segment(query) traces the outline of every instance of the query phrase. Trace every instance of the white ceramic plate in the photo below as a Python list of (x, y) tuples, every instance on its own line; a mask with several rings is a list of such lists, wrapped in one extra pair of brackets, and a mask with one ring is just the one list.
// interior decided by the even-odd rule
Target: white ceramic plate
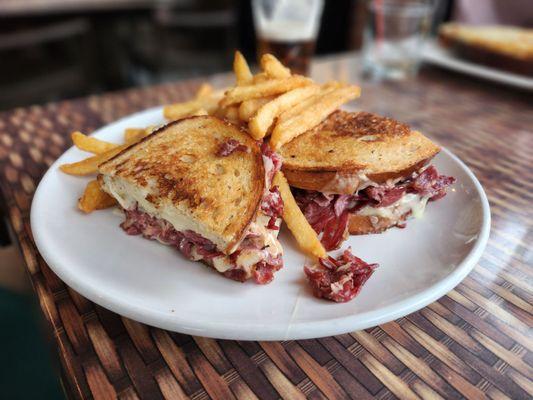
[(423, 53), (423, 57), (424, 61), (459, 72), (508, 85), (514, 86), (526, 90), (533, 90), (533, 79), (526, 76), (512, 73), (467, 61), (457, 57), (451, 52), (441, 46), (435, 41), (430, 41), (425, 46)]
[[(280, 238), (285, 250), (285, 267), (277, 273), (272, 284), (263, 286), (248, 282), (243, 284), (229, 280), (199, 263), (187, 261), (174, 249), (140, 237), (128, 236), (119, 227), (122, 217), (111, 209), (85, 215), (76, 210), (76, 202), (88, 179), (62, 174), (58, 168), (60, 164), (79, 160), (87, 155), (72, 147), (53, 164), (40, 183), (32, 203), (31, 222), (34, 238), (44, 259), (65, 283), (94, 302), (129, 318), (155, 326), (184, 333), (217, 338), (247, 340), (277, 340), (322, 337), (367, 328), (396, 319), (424, 307), (450, 291), (469, 273), (481, 255), (486, 244), (490, 227), (489, 207), (484, 191), (471, 171), (456, 157), (445, 150), (434, 160), (439, 172), (457, 177), (457, 182), (445, 198), (429, 206), (423, 219), (409, 221), (406, 229), (392, 229), (382, 235), (352, 236), (346, 244), (352, 246), (354, 252), (366, 261), (380, 263), (380, 267), (367, 283), (357, 298), (345, 304), (337, 304), (314, 298), (306, 283), (302, 268), (307, 259), (298, 250), (290, 234), (283, 228)], [(111, 141), (121, 142), (124, 128), (155, 125), (163, 122), (161, 108), (143, 111), (98, 130), (94, 136)]]

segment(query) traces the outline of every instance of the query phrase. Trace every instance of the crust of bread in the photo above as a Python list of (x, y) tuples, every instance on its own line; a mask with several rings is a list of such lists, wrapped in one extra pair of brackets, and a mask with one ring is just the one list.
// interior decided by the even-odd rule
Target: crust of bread
[[(294, 170), (287, 168), (283, 169), (284, 174), (291, 186), (307, 190), (322, 191), (326, 188), (328, 193), (343, 194), (353, 194), (354, 190), (342, 183), (342, 179), (348, 179), (357, 186), (359, 170), (338, 172), (334, 171), (308, 171)], [(432, 158), (428, 158), (400, 171), (371, 174), (366, 175), (368, 179), (379, 184), (384, 182), (409, 176), (413, 172), (417, 171), (429, 162)]]
[[(250, 223), (254, 221), (260, 206), (265, 184), (265, 174), (261, 151), (257, 143), (245, 132), (230, 123), (211, 116), (199, 116), (174, 121), (160, 128), (139, 142), (126, 149), (113, 158), (99, 166), (99, 172), (112, 179), (119, 179), (126, 184), (142, 190), (146, 194), (145, 198), (153, 209), (184, 221), (188, 228), (212, 241), (220, 249), (229, 254), (240, 243)], [(229, 139), (234, 139), (247, 146), (248, 152), (237, 151), (225, 157), (216, 154), (221, 144)]]
[(334, 180), (338, 178), (357, 178), (358, 174), (363, 173), (370, 179), (378, 183), (405, 176), (429, 162), (441, 149), (418, 131), (413, 131), (406, 125), (392, 119), (366, 112), (348, 112), (339, 110), (333, 113), (320, 125), (296, 138), (281, 148), (279, 153), (283, 158), (283, 171), (291, 185), (299, 188), (322, 191), (326, 187), (330, 193), (346, 193), (343, 187), (336, 187)]
[[(409, 214), (409, 211), (396, 220), (376, 216), (375, 217), (365, 216), (355, 214), (351, 214), (349, 220), (348, 225), (349, 233), (352, 235), (357, 235), (370, 234), (381, 233), (390, 228), (399, 224), (400, 223), (405, 221)], [(371, 218), (376, 218), (373, 224)]]

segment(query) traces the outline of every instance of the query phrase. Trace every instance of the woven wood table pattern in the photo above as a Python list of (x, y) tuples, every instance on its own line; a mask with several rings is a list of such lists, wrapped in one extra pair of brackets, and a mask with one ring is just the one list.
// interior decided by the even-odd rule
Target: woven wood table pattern
[[(5, 210), (17, 239), (43, 312), (53, 331), (63, 369), (64, 382), (71, 397), (89, 399), (182, 399), (278, 399), (324, 399), (460, 398), (525, 399), (533, 396), (532, 286), (533, 200), (533, 96), (441, 70), (427, 68), (414, 81), (382, 85), (365, 83), (358, 105), (362, 108), (404, 120), (450, 149), (471, 167), (485, 188), (492, 208), (492, 229), (487, 249), (473, 272), (446, 296), (418, 312), (372, 329), (321, 339), (278, 342), (241, 342), (194, 337), (156, 329), (122, 317), (90, 302), (65, 285), (44, 262), (34, 244), (29, 221), (30, 205), (35, 188), (46, 169), (70, 145), (69, 132), (79, 130), (88, 133), (118, 118), (148, 107), (184, 99), (193, 93), (199, 82), (195, 80), (25, 108), (0, 113), (0, 185)], [(321, 61), (313, 67), (314, 76), (321, 81), (332, 79), (359, 82), (358, 58), (344, 56)], [(225, 75), (217, 78), (219, 84), (225, 80)]]

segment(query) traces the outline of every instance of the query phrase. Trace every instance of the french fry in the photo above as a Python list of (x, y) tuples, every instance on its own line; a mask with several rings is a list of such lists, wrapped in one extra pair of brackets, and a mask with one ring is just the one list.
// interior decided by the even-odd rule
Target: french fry
[(248, 64), (246, 60), (240, 51), (236, 51), (234, 56), (233, 69), (236, 77), (237, 85), (240, 86), (247, 85), (252, 83), (253, 76), (251, 72)]
[(78, 202), (78, 208), (85, 213), (89, 213), (95, 210), (103, 209), (111, 207), (116, 204), (116, 200), (108, 194), (101, 189), (100, 182), (97, 180), (93, 180), (88, 183), (82, 196)]
[[(263, 105), (252, 117), (249, 121), (249, 129), (250, 133), (254, 139), (259, 140), (266, 136), (269, 129), (277, 116), (310, 97), (320, 92), (320, 87), (317, 85), (311, 85), (292, 90), (281, 95), (269, 102)], [(241, 109), (245, 103), (244, 101), (241, 105)]]
[(347, 84), (337, 81), (329, 81), (322, 85), (322, 87), (324, 90), (329, 89), (335, 89), (344, 87)]
[(193, 114), (199, 110), (202, 106), (198, 100), (194, 100), (182, 103), (178, 103), (170, 105), (164, 107), (163, 112), (165, 118), (169, 120), (175, 120), (187, 117)]
[(239, 107), (239, 118), (243, 121), (247, 122), (258, 110), (266, 104), (274, 99), (273, 95), (268, 97), (246, 100), (241, 103)]
[(295, 75), (288, 78), (282, 79), (275, 79), (269, 80), (255, 84), (235, 87), (227, 91), (225, 95), (220, 102), (220, 106), (225, 107), (251, 99), (270, 96), (287, 92), (298, 87), (306, 86), (311, 84), (311, 80), (302, 76)]
[(193, 114), (190, 116), (202, 116), (209, 115), (207, 111), (203, 108), (202, 108), (198, 110)]
[(276, 57), (271, 54), (264, 54), (260, 60), (260, 65), (263, 71), (271, 78), (276, 79), (280, 79), (287, 78), (291, 76), (291, 71), (282, 64)]
[(130, 145), (139, 141), (145, 137), (149, 135), (159, 128), (161, 126), (152, 125), (145, 128), (126, 128), (124, 132), (124, 142)]
[(283, 219), (296, 240), (303, 251), (312, 256), (322, 258), (327, 256), (326, 252), (317, 235), (306, 219), (296, 202), (291, 192), (288, 182), (282, 173), (279, 170), (274, 177), (273, 181), (273, 185), (278, 187), (281, 196), (284, 204)]
[(116, 155), (129, 146), (131, 144), (123, 144), (125, 145), (120, 145), (103, 153), (90, 157), (78, 162), (68, 164), (64, 164), (60, 166), (60, 170), (68, 174), (80, 176), (89, 175), (97, 172), (98, 166), (102, 163), (108, 160)]
[(151, 134), (152, 127), (148, 127), (150, 128), (129, 128), (125, 129), (124, 134), (124, 141), (127, 143), (132, 143), (137, 141), (143, 138), (149, 134), (150, 132)]
[(338, 89), (328, 89), (326, 93), (311, 98), (311, 104), (295, 116), (292, 109), (290, 118), (284, 118), (280, 117), (273, 130), (270, 142), (271, 147), (275, 150), (296, 137), (321, 123), (330, 114), (343, 104), (360, 96), (360, 88), (356, 86), (346, 86)]
[(223, 110), (223, 117), (230, 121), (231, 122), (238, 124), (240, 124), (239, 115), (239, 108), (236, 106), (231, 106), (224, 109)]
[(295, 106), (286, 110), (277, 117), (276, 124), (278, 124), (300, 114), (317, 102), (317, 99), (323, 96), (332, 92), (337, 88), (344, 87), (339, 82), (333, 81), (325, 84), (321, 86), (319, 93), (307, 98)]
[(88, 136), (80, 132), (76, 131), (71, 134), (71, 138), (75, 146), (81, 150), (89, 152), (95, 154), (100, 154), (119, 145), (101, 140), (94, 137)]
[(210, 97), (213, 93), (213, 88), (210, 84), (206, 83), (202, 83), (195, 96), (196, 101), (197, 100), (201, 100)]
[(271, 78), (265, 73), (267, 72), (260, 72), (253, 76), (253, 82), (251, 83), (255, 84), (267, 81)]
[(177, 103), (165, 106), (163, 110), (164, 117), (169, 120), (175, 120), (195, 115), (203, 109), (211, 116), (218, 108), (219, 101), (224, 96), (224, 90), (213, 91), (208, 85), (202, 85), (197, 93), (196, 98), (193, 100), (181, 103)]

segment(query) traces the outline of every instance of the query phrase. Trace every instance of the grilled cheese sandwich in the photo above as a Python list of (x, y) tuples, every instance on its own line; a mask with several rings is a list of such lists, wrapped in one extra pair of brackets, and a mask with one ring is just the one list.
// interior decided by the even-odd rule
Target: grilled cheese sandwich
[(99, 168), (102, 188), (117, 200), (125, 215), (122, 227), (129, 234), (140, 235), (175, 247), (191, 260), (204, 262), (230, 279), (242, 281), (252, 278), (258, 283), (268, 283), (282, 266), (282, 248), (277, 239), (281, 218), (282, 202), (277, 190), (270, 187), (272, 177), (279, 165), (275, 153), (261, 147), (245, 133), (229, 123), (210, 116), (199, 116), (171, 122), (103, 164)]

